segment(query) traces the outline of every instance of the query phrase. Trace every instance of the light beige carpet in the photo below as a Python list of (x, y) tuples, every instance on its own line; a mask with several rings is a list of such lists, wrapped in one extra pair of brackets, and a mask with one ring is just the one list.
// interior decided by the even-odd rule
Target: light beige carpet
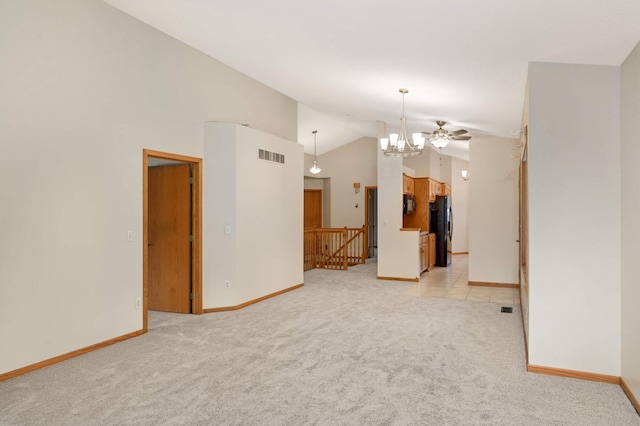
[(526, 373), (520, 309), (515, 305), (513, 314), (500, 313), (500, 304), (403, 296), (410, 284), (375, 280), (375, 262), (342, 272), (316, 270), (305, 273), (305, 287), (238, 311), (197, 316), (150, 312), (150, 333), (0, 384), (0, 424), (5, 425), (393, 425), (640, 425), (640, 419), (619, 386)]

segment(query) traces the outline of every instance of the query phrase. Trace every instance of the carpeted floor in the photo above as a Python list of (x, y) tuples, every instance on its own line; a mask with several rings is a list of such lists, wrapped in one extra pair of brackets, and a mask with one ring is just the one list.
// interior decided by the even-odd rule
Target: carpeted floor
[(197, 316), (150, 312), (150, 331), (145, 335), (0, 383), (0, 425), (183, 425), (640, 425), (640, 418), (619, 386), (526, 373), (520, 307), (515, 304), (513, 314), (500, 313), (500, 304), (435, 298), (419, 298), (403, 295), (410, 283), (376, 280), (375, 261), (343, 272), (316, 270), (306, 272), (304, 287), (238, 311)]

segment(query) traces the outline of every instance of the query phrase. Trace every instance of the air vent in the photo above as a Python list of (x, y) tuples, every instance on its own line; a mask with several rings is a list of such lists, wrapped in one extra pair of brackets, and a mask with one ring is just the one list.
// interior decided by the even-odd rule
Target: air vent
[(501, 307), (501, 312), (504, 313), (511, 313), (513, 312), (513, 308), (511, 307)]
[(258, 158), (263, 160), (270, 161), (283, 164), (285, 163), (285, 155), (283, 154), (273, 152), (261, 149), (259, 149), (258, 152)]

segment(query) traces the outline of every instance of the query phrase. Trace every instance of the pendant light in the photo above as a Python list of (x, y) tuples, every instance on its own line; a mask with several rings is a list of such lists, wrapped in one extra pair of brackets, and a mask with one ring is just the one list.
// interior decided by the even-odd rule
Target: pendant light
[(312, 132), (314, 136), (314, 157), (313, 166), (308, 170), (313, 174), (317, 174), (322, 170), (318, 166), (317, 156), (316, 151), (316, 139), (317, 129)]

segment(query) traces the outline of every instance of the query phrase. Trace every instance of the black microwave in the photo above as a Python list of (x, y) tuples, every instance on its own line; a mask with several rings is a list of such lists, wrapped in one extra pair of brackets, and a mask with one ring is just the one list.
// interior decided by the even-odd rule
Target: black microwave
[(403, 194), (403, 215), (414, 214), (416, 209), (416, 200), (415, 195), (411, 194)]

